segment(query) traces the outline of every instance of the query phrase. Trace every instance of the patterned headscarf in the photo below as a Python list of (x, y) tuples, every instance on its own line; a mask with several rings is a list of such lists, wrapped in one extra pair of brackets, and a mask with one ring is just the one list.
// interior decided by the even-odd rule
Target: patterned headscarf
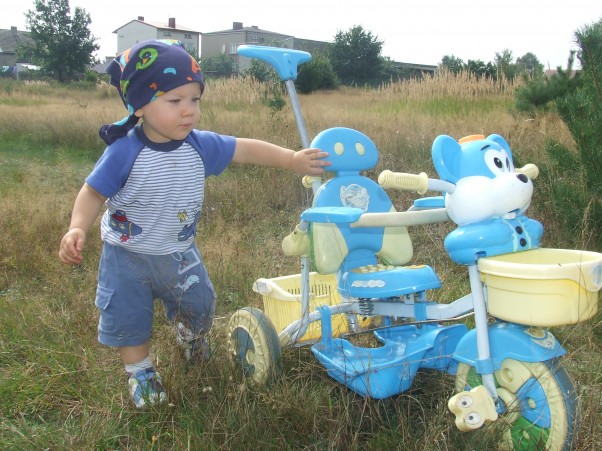
[(199, 82), (202, 95), (205, 85), (201, 69), (197, 61), (187, 53), (182, 43), (174, 40), (148, 40), (140, 43), (117, 56), (108, 66), (106, 70), (111, 76), (111, 84), (116, 87), (129, 113), (127, 117), (113, 124), (103, 125), (99, 132), (101, 138), (108, 144), (127, 134), (136, 124), (139, 118), (133, 113), (166, 92), (188, 83)]

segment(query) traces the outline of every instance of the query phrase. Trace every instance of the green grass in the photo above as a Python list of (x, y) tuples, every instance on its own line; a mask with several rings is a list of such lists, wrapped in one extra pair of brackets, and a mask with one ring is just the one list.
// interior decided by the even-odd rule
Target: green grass
[[(28, 106), (15, 108), (13, 119), (20, 128), (0, 127), (0, 369), (0, 448), (13, 450), (66, 449), (130, 450), (197, 449), (373, 449), (434, 450), (495, 449), (499, 443), (500, 425), (472, 434), (459, 433), (445, 404), (455, 389), (453, 377), (431, 371), (420, 371), (410, 391), (383, 401), (364, 399), (329, 378), (306, 346), (284, 350), (282, 374), (267, 386), (250, 387), (229, 364), (225, 336), (230, 315), (240, 307), (262, 305), (250, 286), (258, 278), (299, 273), (299, 261), (282, 255), (280, 240), (292, 230), (311, 198), (296, 176), (284, 171), (263, 168), (231, 167), (220, 177), (209, 179), (201, 224), (197, 239), (218, 294), (217, 314), (210, 338), (216, 352), (206, 365), (192, 366), (183, 361), (176, 347), (173, 331), (157, 303), (152, 351), (169, 394), (170, 404), (138, 412), (129, 400), (123, 368), (115, 351), (97, 344), (97, 313), (94, 303), (97, 266), (101, 244), (96, 227), (91, 235), (83, 265), (67, 268), (57, 261), (58, 244), (66, 228), (75, 195), (103, 148), (96, 135), (99, 114), (119, 99), (111, 97), (98, 108), (76, 106), (76, 113), (95, 127), (81, 128), (62, 116), (56, 125), (51, 114), (44, 113), (36, 124), (27, 124)], [(369, 175), (374, 176), (384, 169), (434, 173), (430, 161), (430, 142), (440, 132), (458, 137), (470, 130), (509, 133), (511, 145), (521, 149), (521, 160), (539, 162), (536, 151), (544, 135), (566, 140), (552, 113), (533, 123), (505, 113), (506, 97), (477, 104), (472, 101), (448, 99), (433, 119), (434, 99), (391, 100), (391, 95), (377, 96), (366, 113), (364, 94), (318, 94), (301, 98), (306, 118), (312, 129), (351, 123), (373, 138), (381, 150), (381, 162)], [(602, 313), (583, 324), (552, 329), (568, 352), (562, 361), (575, 381), (582, 407), (578, 449), (602, 448), (602, 376)], [(209, 99), (203, 107), (203, 123), (213, 129), (242, 136), (269, 137), (281, 144), (298, 145), (297, 131), (286, 116), (290, 110), (275, 115), (266, 105), (238, 109)], [(412, 228), (416, 262), (434, 266), (445, 285), (431, 296), (447, 302), (468, 290), (464, 269), (451, 265), (445, 256), (442, 239), (450, 225)], [(48, 105), (64, 102), (65, 115), (78, 104), (80, 93), (42, 87)], [(545, 223), (546, 209), (537, 205), (546, 192), (538, 193), (530, 212)], [(413, 196), (406, 193), (392, 193), (395, 204), (407, 209)], [(10, 96), (30, 95), (32, 87), (13, 87)], [(55, 130), (46, 142), (37, 128)], [(465, 120), (456, 111), (472, 112)]]

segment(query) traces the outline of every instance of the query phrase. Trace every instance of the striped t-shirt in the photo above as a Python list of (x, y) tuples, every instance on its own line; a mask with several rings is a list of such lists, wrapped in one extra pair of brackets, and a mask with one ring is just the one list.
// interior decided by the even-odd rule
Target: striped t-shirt
[[(160, 144), (149, 142), (138, 126), (134, 141), (139, 143), (116, 151), (109, 146), (86, 181), (93, 188), (108, 198), (106, 204), (107, 208), (101, 220), (101, 238), (107, 243), (120, 246), (139, 253), (159, 255), (185, 251), (193, 242), (203, 203), (206, 176), (220, 174), (231, 160), (235, 145), (235, 138), (208, 132), (196, 132), (194, 139)], [(123, 152), (134, 152), (124, 159)]]

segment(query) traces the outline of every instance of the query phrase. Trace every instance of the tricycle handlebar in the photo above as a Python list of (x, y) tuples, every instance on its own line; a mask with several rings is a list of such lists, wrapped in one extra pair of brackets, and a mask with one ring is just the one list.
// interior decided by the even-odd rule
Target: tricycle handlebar
[(378, 183), (384, 188), (391, 188), (409, 191), (415, 191), (419, 194), (425, 194), (428, 188), (428, 176), (423, 172), (418, 175), (414, 174), (393, 172), (389, 170), (385, 170), (378, 176)]
[(521, 173), (525, 175), (530, 179), (534, 179), (538, 177), (539, 173), (539, 171), (538, 167), (534, 164), (529, 163), (524, 166), (521, 168), (514, 169), (517, 173)]

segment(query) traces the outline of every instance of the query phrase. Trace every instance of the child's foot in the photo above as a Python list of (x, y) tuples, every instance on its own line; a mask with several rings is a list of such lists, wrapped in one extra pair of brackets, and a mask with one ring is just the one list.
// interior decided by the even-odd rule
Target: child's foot
[(177, 342), (179, 346), (183, 351), (185, 359), (188, 361), (208, 361), (211, 355), (210, 347), (205, 337), (201, 337), (195, 338), (195, 337), (191, 330), (182, 323), (178, 322), (177, 325)]
[(146, 368), (131, 375), (128, 382), (131, 396), (137, 408), (142, 408), (148, 405), (154, 405), (162, 403), (167, 400), (167, 395), (163, 386), (162, 385), (160, 377), (153, 368)]

